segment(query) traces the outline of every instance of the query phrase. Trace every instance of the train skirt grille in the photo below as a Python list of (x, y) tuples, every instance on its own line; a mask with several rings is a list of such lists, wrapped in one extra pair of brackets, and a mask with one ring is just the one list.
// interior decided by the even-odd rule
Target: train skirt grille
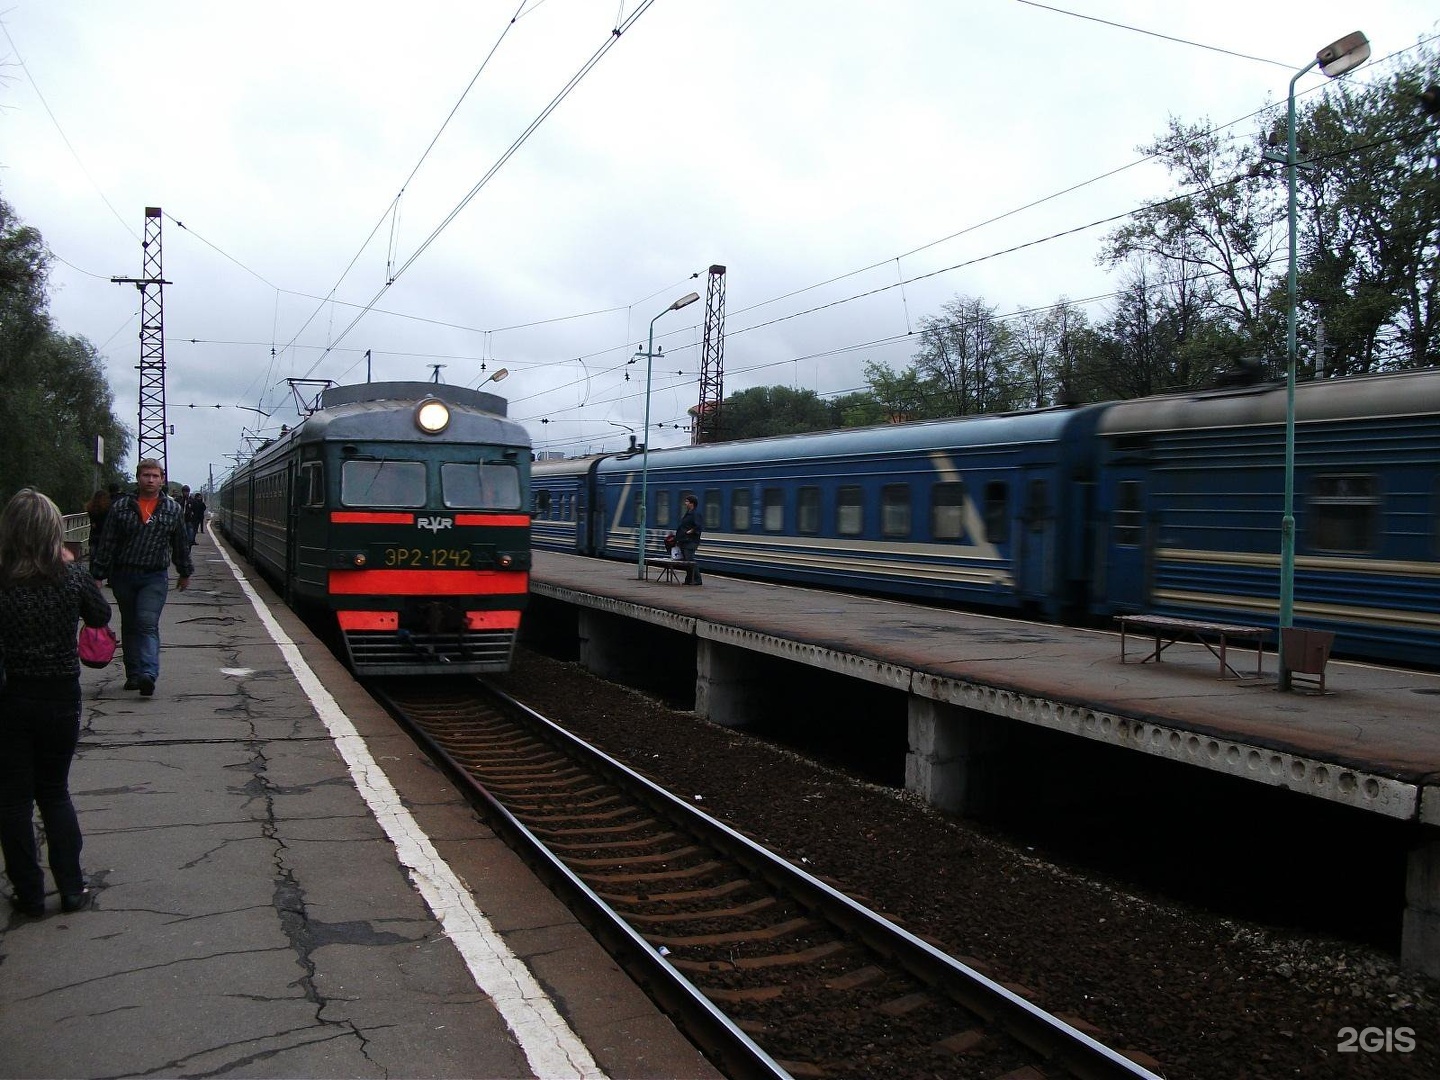
[(514, 629), (468, 630), (461, 632), (430, 633), (402, 630), (344, 630), (343, 634), (351, 664), (356, 675), (369, 676), (438, 673), (479, 673), (508, 671), (512, 662), (517, 633)]

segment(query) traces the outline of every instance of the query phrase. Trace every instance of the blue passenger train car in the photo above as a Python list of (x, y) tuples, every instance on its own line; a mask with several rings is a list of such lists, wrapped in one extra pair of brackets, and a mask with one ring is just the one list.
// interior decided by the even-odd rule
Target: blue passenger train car
[[(1280, 580), (1280, 525), (1283, 510), (1286, 391), (1282, 385), (1117, 402), (1107, 408), (1099, 426), (1097, 520), (1103, 561), (1096, 566), (1091, 609), (1098, 613), (1145, 612), (1204, 619), (1270, 623), (1276, 619)], [(1294, 623), (1337, 633), (1337, 650), (1425, 666), (1440, 662), (1440, 372), (1419, 370), (1386, 375), (1310, 382), (1296, 388)]]
[[(696, 495), (706, 523), (700, 557), (708, 570), (1085, 622), (1131, 611), (1273, 626), (1278, 614), (1286, 388), (1270, 384), (1047, 410), (874, 427), (651, 451), (648, 461), (650, 543), (677, 524), (684, 494)], [(1296, 562), (1294, 622), (1337, 633), (1336, 652), (1426, 666), (1440, 666), (1440, 370), (1305, 382), (1296, 388)], [(554, 549), (633, 561), (644, 454), (633, 452), (535, 466), (535, 544)]]

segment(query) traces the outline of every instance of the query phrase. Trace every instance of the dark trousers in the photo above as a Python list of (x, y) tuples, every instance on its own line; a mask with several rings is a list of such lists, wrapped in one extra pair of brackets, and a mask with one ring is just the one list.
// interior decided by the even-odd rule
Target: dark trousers
[(692, 564), (687, 573), (686, 584), (702, 584), (702, 578), (698, 565), (695, 561), (699, 541), (688, 541), (680, 540), (679, 544), (683, 559)]
[(80, 864), (82, 836), (68, 788), (68, 776), (78, 741), (80, 725), (80, 693), (77, 681), (72, 698), (34, 697), (14, 686), (0, 698), (0, 844), (7, 874), (17, 899), (28, 904), (42, 904), (45, 890), (33, 817), (37, 805), (44, 827), (50, 867), (57, 889), (63, 894), (79, 893), (85, 886)]

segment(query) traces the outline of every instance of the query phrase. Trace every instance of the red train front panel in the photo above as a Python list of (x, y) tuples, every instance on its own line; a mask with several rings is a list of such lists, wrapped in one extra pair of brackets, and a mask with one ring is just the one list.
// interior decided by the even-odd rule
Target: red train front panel
[(529, 516), (522, 513), (387, 510), (329, 512), (328, 592), (354, 671), (361, 675), (500, 672), (510, 667), (529, 584)]

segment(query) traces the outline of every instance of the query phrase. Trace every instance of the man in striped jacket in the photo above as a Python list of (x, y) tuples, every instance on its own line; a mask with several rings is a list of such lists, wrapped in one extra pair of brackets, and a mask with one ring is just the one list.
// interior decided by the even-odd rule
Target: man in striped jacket
[(152, 696), (159, 673), (159, 622), (169, 589), (168, 567), (173, 560), (178, 572), (177, 589), (186, 590), (193, 568), (182, 506), (163, 491), (165, 473), (156, 459), (143, 459), (137, 465), (137, 493), (115, 497), (92, 557), (91, 574), (98, 581), (109, 580), (121, 618), (121, 638), (126, 674), (125, 690), (138, 689), (142, 696)]

